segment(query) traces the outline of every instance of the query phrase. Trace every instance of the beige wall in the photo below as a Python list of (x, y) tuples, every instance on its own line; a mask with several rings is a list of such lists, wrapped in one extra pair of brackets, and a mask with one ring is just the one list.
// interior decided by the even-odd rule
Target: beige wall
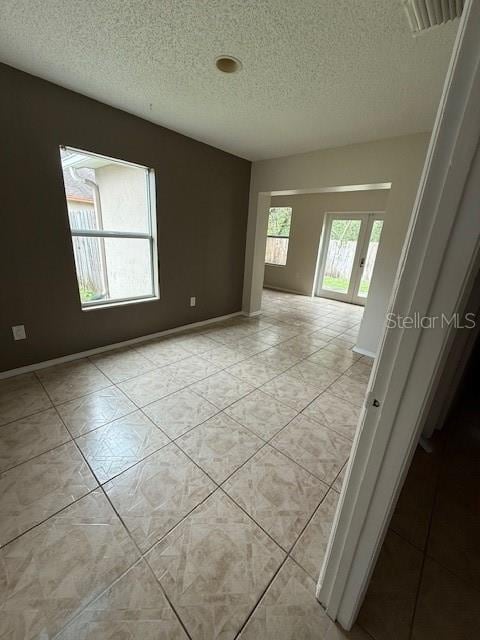
[(264, 273), (264, 261), (268, 212), (272, 191), (322, 189), (340, 186), (392, 182), (386, 209), (386, 222), (378, 254), (376, 267), (361, 327), (357, 346), (365, 352), (376, 353), (383, 329), (387, 307), (390, 297), (425, 157), (430, 134), (422, 133), (373, 142), (323, 150), (253, 163), (251, 178), (245, 269), (243, 303), (243, 310), (250, 313), (260, 310)]
[(283, 289), (308, 295), (312, 295), (320, 239), (324, 220), (325, 213), (332, 212), (372, 212), (385, 211), (389, 190), (384, 190), (338, 193), (308, 194), (285, 196), (275, 196), (271, 198), (271, 207), (292, 207), (292, 220), (287, 260), (287, 264), (283, 266), (265, 264), (264, 286)]

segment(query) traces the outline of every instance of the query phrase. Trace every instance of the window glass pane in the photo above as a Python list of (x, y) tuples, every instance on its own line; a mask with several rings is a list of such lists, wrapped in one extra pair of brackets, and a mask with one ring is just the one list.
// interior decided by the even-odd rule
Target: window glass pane
[(265, 262), (271, 264), (286, 265), (289, 240), (288, 238), (278, 237), (267, 237), (266, 249)]
[(81, 224), (87, 224), (86, 229), (103, 229), (113, 231), (121, 231), (149, 233), (148, 172), (147, 168), (133, 166), (113, 160), (68, 149), (61, 149), (62, 167), (69, 218), (73, 228), (79, 229)]
[(116, 238), (95, 238), (74, 236), (73, 241), (74, 253), (81, 302), (104, 302), (132, 298), (153, 296), (152, 271), (150, 248), (150, 241), (146, 239)]
[[(153, 173), (147, 168), (69, 148), (60, 148), (60, 154), (77, 277), (82, 305), (93, 306), (112, 302), (153, 297), (157, 295), (158, 287), (152, 254), (152, 249), (157, 260), (155, 237), (156, 228), (153, 204), (155, 196), (150, 194), (153, 184)], [(148, 236), (142, 238), (135, 235)]]
[(342, 293), (348, 292), (361, 224), (361, 220), (346, 220), (338, 219), (332, 221), (324, 273), (322, 284), (322, 288), (326, 290)]
[(362, 275), (359, 287), (358, 295), (366, 298), (368, 295), (373, 270), (375, 263), (380, 239), (383, 226), (383, 220), (377, 220), (373, 223), (366, 257)]
[(105, 299), (106, 289), (104, 282), (106, 271), (102, 264), (102, 257), (103, 241), (97, 238), (77, 237), (73, 237), (72, 239), (80, 297), (82, 303)]
[(292, 212), (292, 207), (272, 207), (269, 211), (269, 215), (267, 235), (288, 237), (290, 235), (290, 231)]

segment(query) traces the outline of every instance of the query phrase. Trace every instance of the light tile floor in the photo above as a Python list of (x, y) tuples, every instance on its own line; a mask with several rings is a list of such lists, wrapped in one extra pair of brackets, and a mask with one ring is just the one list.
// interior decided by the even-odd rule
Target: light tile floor
[(0, 381), (0, 407), (0, 637), (12, 639), (185, 639), (340, 640), (369, 638), (360, 628), (347, 634), (329, 620), (315, 598), (315, 584), (325, 549), (372, 362), (350, 351), (362, 316), (362, 308), (334, 301), (265, 291), (261, 316), (249, 319), (241, 316), (154, 341)]

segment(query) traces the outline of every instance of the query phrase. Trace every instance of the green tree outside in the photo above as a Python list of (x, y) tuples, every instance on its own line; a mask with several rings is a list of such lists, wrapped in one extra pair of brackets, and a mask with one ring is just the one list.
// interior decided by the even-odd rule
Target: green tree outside
[(268, 227), (267, 234), (269, 236), (277, 236), (288, 237), (290, 234), (292, 211), (292, 207), (272, 207), (269, 211)]

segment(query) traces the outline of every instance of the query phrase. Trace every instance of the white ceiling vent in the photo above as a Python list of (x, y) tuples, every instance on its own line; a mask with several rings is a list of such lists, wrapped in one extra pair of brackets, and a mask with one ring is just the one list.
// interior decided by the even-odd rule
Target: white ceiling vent
[(435, 26), (438, 26), (461, 16), (464, 4), (464, 0), (402, 0), (408, 17), (412, 33), (416, 35)]

